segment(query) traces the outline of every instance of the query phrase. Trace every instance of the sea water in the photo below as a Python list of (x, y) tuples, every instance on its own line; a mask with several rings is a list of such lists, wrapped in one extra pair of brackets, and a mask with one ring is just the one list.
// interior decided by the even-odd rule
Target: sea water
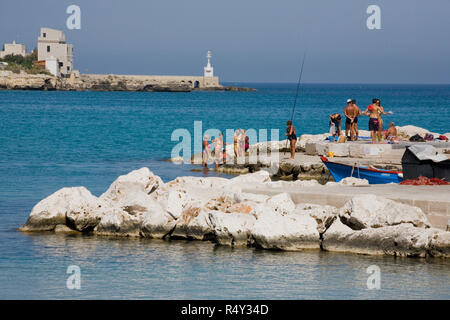
[[(101, 195), (116, 177), (146, 165), (166, 182), (181, 175), (229, 176), (212, 172), (191, 171), (195, 166), (185, 164), (177, 165), (165, 161), (178, 141), (170, 140), (174, 129), (184, 128), (193, 133), (194, 121), (202, 121), (202, 129), (279, 129), (282, 140), (286, 122), (290, 117), (295, 94), (295, 84), (239, 84), (257, 88), (257, 92), (197, 92), (185, 93), (0, 91), (0, 299), (78, 298), (223, 299), (294, 299), (313, 298), (326, 299), (407, 298), (450, 299), (450, 263), (443, 259), (405, 259), (319, 252), (283, 252), (219, 247), (207, 242), (169, 241), (141, 239), (118, 239), (101, 237), (46, 234), (22, 234), (17, 230), (26, 220), (33, 206), (39, 201), (62, 187), (85, 185), (94, 195)], [(380, 98), (382, 106), (395, 113), (384, 118), (400, 126), (410, 124), (426, 128), (432, 132), (450, 132), (450, 85), (308, 85), (302, 86), (294, 117), (297, 134), (328, 132), (328, 115), (336, 112), (343, 113), (347, 98), (355, 98), (361, 109), (365, 109), (373, 97)], [(72, 265), (80, 266), (82, 288), (73, 290), (67, 288), (67, 268)], [(367, 269), (371, 264), (380, 267), (380, 290), (368, 290), (367, 283), (369, 276)], [(367, 130), (367, 117), (361, 116), (358, 128)]]

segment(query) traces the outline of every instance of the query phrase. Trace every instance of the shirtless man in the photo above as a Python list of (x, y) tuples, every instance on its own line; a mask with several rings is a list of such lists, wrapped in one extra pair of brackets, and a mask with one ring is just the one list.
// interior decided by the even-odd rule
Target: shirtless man
[[(379, 130), (379, 120), (380, 114), (385, 114), (383, 115), (389, 114), (384, 112), (384, 108), (383, 110), (382, 107), (377, 104), (378, 99), (372, 99), (372, 104), (368, 106), (368, 108), (362, 113), (369, 117), (369, 131), (371, 131), (371, 136), (373, 145), (374, 144), (376, 144), (378, 134)], [(380, 142), (382, 137), (378, 137)], [(392, 113), (391, 111), (388, 113)]]
[(356, 105), (356, 100), (354, 100), (348, 99), (346, 108), (344, 110), (344, 115), (346, 116), (345, 129), (345, 136), (348, 137), (348, 133), (350, 130), (350, 141), (353, 141), (353, 139), (357, 140), (358, 135), (357, 124), (357, 119), (361, 112), (359, 108)]
[(362, 113), (360, 109), (356, 104), (356, 100), (354, 99), (352, 100), (352, 104), (356, 110), (355, 115), (356, 113), (355, 118), (353, 122), (353, 130), (355, 134), (355, 141), (358, 140), (359, 133), (358, 128), (358, 117), (362, 115)]

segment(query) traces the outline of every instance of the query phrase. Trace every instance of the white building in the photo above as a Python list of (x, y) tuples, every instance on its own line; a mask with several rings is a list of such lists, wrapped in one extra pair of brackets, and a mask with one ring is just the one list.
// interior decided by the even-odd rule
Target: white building
[(49, 58), (45, 60), (45, 67), (49, 72), (55, 76), (60, 77), (60, 73), (59, 60), (52, 56), (52, 57)]
[(7, 44), (9, 43), (5, 43), (2, 51), (0, 51), (0, 58), (4, 58), (7, 55), (12, 55), (10, 54), (17, 55), (21, 55), (25, 57), (26, 55), (26, 46), (23, 44), (16, 44), (15, 40), (14, 39), (13, 43)]
[(53, 65), (53, 61), (57, 59), (59, 70), (56, 72), (59, 74), (68, 75), (72, 72), (73, 68), (73, 44), (67, 44), (66, 41), (65, 34), (61, 31), (49, 28), (41, 28), (40, 35), (38, 38), (38, 61), (45, 61), (50, 60), (49, 65)]
[(211, 55), (211, 51), (207, 51), (207, 64), (204, 68), (204, 77), (213, 77), (213, 67), (211, 65), (210, 61)]

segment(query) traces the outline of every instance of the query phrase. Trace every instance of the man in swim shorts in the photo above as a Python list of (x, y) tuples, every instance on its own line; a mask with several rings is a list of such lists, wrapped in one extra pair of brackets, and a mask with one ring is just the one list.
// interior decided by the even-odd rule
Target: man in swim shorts
[[(345, 129), (345, 136), (349, 138), (351, 140), (349, 141), (357, 140), (358, 136), (357, 123), (357, 119), (361, 112), (359, 108), (356, 105), (356, 100), (354, 100), (348, 99), (346, 108), (344, 110), (344, 115), (346, 116)], [(350, 130), (350, 136), (347, 135)]]
[(367, 107), (367, 109), (362, 113), (369, 117), (369, 131), (371, 131), (372, 144), (376, 144), (376, 141), (379, 128), (378, 115), (378, 106), (376, 105), (377, 99), (375, 98), (373, 99), (372, 100), (372, 104)]
[[(371, 131), (371, 136), (373, 145), (374, 144), (376, 144), (377, 138), (378, 136), (379, 142), (381, 141), (381, 137), (379, 135), (379, 129), (380, 125), (379, 122), (380, 116), (381, 114), (385, 115), (389, 114), (383, 111), (385, 110), (377, 104), (378, 99), (374, 98), (371, 105), (369, 105), (367, 109), (362, 113), (369, 117), (369, 131)], [(388, 112), (392, 114), (392, 111)]]

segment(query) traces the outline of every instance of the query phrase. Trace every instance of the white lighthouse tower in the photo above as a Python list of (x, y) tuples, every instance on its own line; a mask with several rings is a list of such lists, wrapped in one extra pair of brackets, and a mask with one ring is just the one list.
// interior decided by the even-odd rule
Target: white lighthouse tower
[(205, 68), (204, 66), (204, 77), (213, 77), (213, 68), (210, 63), (211, 53), (211, 51), (207, 51), (207, 64)]

